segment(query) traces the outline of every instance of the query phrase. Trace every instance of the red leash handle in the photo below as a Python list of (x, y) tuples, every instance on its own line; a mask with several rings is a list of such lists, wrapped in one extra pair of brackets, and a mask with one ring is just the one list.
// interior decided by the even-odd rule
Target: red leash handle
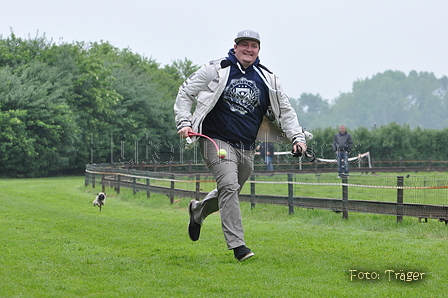
[(217, 153), (219, 150), (219, 148), (215, 141), (209, 137), (208, 136), (190, 131), (189, 133), (188, 131), (188, 135), (189, 137), (192, 136), (198, 136), (206, 138), (211, 141), (214, 145), (216, 149)]

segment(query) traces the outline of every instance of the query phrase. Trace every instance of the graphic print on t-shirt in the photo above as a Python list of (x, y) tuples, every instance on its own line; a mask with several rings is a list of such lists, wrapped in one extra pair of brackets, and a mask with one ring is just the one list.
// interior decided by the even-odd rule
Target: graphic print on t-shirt
[(246, 114), (253, 111), (259, 104), (260, 91), (256, 85), (255, 81), (248, 80), (244, 77), (237, 79), (232, 79), (226, 88), (224, 92), (223, 97), (224, 101), (230, 106), (230, 110), (234, 112), (238, 112), (242, 115)]

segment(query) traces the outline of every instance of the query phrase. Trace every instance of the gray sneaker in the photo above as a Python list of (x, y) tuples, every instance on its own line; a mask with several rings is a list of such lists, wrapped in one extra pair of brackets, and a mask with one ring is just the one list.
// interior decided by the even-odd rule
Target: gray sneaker
[(244, 245), (233, 249), (234, 251), (234, 255), (237, 260), (241, 262), (253, 256), (254, 256), (254, 254), (249, 248)]

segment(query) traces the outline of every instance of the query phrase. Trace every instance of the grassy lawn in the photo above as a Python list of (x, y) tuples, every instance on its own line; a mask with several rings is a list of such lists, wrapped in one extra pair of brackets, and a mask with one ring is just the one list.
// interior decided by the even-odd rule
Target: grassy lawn
[[(199, 242), (191, 242), (186, 231), (188, 219), (187, 206), (189, 199), (178, 198), (172, 206), (167, 197), (153, 194), (149, 200), (144, 192), (133, 195), (131, 190), (122, 189), (120, 196), (107, 188), (108, 198), (102, 212), (91, 204), (100, 188), (84, 187), (84, 176), (38, 179), (1, 179), (0, 254), (0, 297), (443, 297), (448, 291), (448, 272), (445, 255), (448, 250), (448, 227), (434, 220), (421, 224), (414, 218), (404, 218), (403, 223), (396, 223), (396, 217), (351, 213), (348, 220), (343, 220), (339, 214), (323, 210), (295, 209), (295, 214), (289, 216), (287, 207), (258, 204), (252, 210), (249, 203), (241, 203), (247, 244), (256, 256), (240, 264), (234, 260), (232, 251), (227, 251), (220, 225), (219, 214), (213, 214), (205, 221)], [(366, 279), (367, 275), (358, 272), (368, 273), (377, 279)], [(407, 276), (406, 272), (418, 272)]]

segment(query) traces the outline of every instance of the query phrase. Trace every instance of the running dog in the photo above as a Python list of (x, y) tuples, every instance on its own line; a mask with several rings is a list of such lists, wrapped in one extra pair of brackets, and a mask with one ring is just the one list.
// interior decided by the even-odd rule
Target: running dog
[(97, 194), (96, 198), (93, 202), (93, 205), (94, 207), (97, 206), (100, 208), (100, 212), (102, 210), (102, 206), (104, 206), (105, 205), (106, 195), (105, 193), (101, 192)]

